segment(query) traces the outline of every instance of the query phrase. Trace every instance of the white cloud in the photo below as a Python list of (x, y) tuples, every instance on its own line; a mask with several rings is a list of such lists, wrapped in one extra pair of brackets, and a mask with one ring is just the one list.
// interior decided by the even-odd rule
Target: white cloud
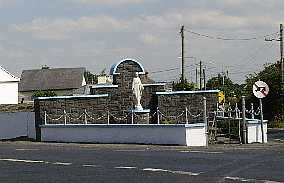
[(273, 25), (274, 26), (278, 24), (279, 20), (275, 19), (269, 15), (253, 15), (249, 16), (245, 15), (229, 15), (221, 11), (215, 10), (211, 10), (201, 9), (199, 10), (195, 10), (188, 12), (177, 12), (169, 13), (158, 16), (148, 16), (144, 18), (144, 21), (153, 26), (156, 26), (162, 28), (174, 28), (183, 24), (190, 27), (200, 28), (201, 27), (209, 30), (220, 29), (245, 29), (249, 27), (261, 27), (265, 28), (265, 27)]
[(275, 4), (279, 4), (280, 1), (278, 0), (248, 0), (250, 1), (246, 0), (218, 0), (218, 2), (220, 2), (225, 5), (230, 5), (232, 6), (241, 5), (243, 6), (249, 4), (253, 4), (257, 5), (258, 4), (262, 4), (266, 6), (272, 4), (272, 5)]
[(178, 31), (179, 27), (183, 24), (187, 27), (193, 27), (194, 30), (201, 28), (209, 30), (224, 29), (233, 29), (235, 30), (246, 29), (250, 27), (260, 27), (264, 28), (270, 25), (277, 25), (278, 21), (268, 15), (250, 16), (236, 16), (228, 15), (220, 11), (214, 10), (210, 11), (206, 10), (197, 10), (189, 12), (175, 12), (158, 15), (146, 15), (125, 19), (121, 19), (109, 16), (81, 17), (77, 19), (59, 18), (55, 19), (39, 18), (33, 20), (32, 22), (13, 26), (17, 31), (29, 33), (38, 38), (43, 39), (60, 40), (69, 38), (79, 33), (89, 32), (98, 33), (123, 31), (132, 32), (137, 32), (142, 35), (139, 37), (142, 42), (147, 43), (159, 43), (158, 39), (151, 34), (145, 34), (145, 30), (149, 30), (157, 32), (165, 32), (174, 30)]
[(110, 5), (117, 5), (134, 4), (140, 4), (148, 2), (153, 2), (156, 0), (72, 0), (73, 2), (85, 4), (93, 4)]
[(151, 34), (142, 34), (140, 35), (140, 39), (143, 43), (148, 44), (152, 45), (150, 44), (156, 44), (160, 42), (159, 38)]
[(8, 5), (9, 4), (15, 2), (15, 0), (0, 0), (0, 7), (5, 6), (3, 5)]
[(31, 23), (27, 23), (22, 25), (15, 25), (14, 27), (17, 31), (24, 32), (30, 32), (38, 38), (43, 39), (52, 39), (56, 40), (65, 39), (71, 36), (67, 33), (73, 32), (90, 31), (96, 32), (94, 31), (110, 31), (124, 29), (128, 27), (127, 22), (115, 19), (111, 17), (105, 16), (99, 16), (97, 17), (82, 17), (76, 20), (72, 19), (56, 19), (52, 20), (44, 18), (40, 18), (34, 19)]
[(187, 22), (191, 25), (197, 26), (200, 25), (205, 25), (209, 27), (229, 27), (234, 28), (243, 26), (246, 24), (246, 20), (245, 19), (241, 17), (235, 16), (226, 15), (221, 12), (217, 11), (196, 11), (198, 12), (193, 12), (189, 17), (189, 21)]

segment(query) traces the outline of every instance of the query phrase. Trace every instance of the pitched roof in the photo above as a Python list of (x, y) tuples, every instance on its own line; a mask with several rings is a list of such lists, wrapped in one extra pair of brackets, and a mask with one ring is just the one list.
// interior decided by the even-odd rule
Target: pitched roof
[(22, 72), (21, 79), (19, 85), (19, 91), (25, 91), (46, 90), (57, 90), (72, 89), (76, 89), (81, 87), (84, 80), (84, 73), (86, 69), (84, 68), (56, 68), (52, 69), (44, 68), (45, 69), (29, 70), (25, 70)]
[(0, 65), (0, 82), (19, 82), (19, 78), (16, 77), (10, 73), (2, 67)]

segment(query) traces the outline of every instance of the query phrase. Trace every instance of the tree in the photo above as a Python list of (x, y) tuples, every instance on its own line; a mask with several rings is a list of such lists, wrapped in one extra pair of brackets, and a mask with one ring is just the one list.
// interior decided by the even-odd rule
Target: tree
[(85, 79), (87, 84), (92, 84), (97, 83), (97, 75), (93, 74), (89, 71), (86, 71), (84, 74)]
[(258, 73), (251, 74), (247, 77), (246, 82), (245, 93), (247, 97), (247, 103), (250, 102), (258, 105), (259, 104), (259, 100), (254, 96), (252, 92), (252, 88), (254, 83), (259, 80), (263, 81), (268, 84), (268, 85), (270, 89), (269, 93), (267, 97), (263, 99), (263, 106), (264, 118), (273, 121), (277, 121), (277, 119), (280, 119), (281, 115), (281, 108), (283, 111), (283, 104), (281, 104), (281, 80), (280, 63), (276, 63), (272, 64), (266, 64), (264, 65), (264, 69)]
[(173, 82), (172, 86), (173, 84), (173, 90), (176, 91), (190, 91), (194, 90), (194, 83), (190, 83), (185, 79), (184, 83), (180, 82), (182, 81), (176, 83), (174, 82)]
[(235, 103), (240, 101), (241, 96), (243, 93), (243, 89), (244, 85), (240, 85), (232, 82), (232, 81), (229, 77), (218, 74), (218, 76), (217, 77), (213, 77), (207, 81), (206, 88), (209, 89), (217, 89), (224, 92), (226, 99), (227, 102)]

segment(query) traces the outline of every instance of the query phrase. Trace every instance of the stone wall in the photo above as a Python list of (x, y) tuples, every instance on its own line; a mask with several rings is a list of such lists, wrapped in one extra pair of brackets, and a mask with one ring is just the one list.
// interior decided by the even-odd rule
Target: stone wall
[(148, 85), (144, 85), (144, 90), (142, 98), (142, 106), (146, 108), (146, 109), (150, 109), (151, 112), (150, 113), (152, 114), (157, 111), (156, 110), (157, 107), (155, 93), (158, 92), (164, 92), (165, 90), (165, 85), (164, 85), (146, 84)]
[(112, 95), (116, 94), (117, 88), (118, 87), (112, 87), (104, 86), (106, 87), (101, 87), (91, 88), (90, 93), (92, 95), (108, 94), (111, 96)]
[(21, 104), (1, 104), (0, 107), (0, 112), (33, 112), (34, 110), (34, 103), (23, 103)]
[(132, 82), (135, 75), (137, 71), (141, 80), (142, 84), (144, 84), (144, 89), (142, 97), (141, 104), (144, 109), (151, 109), (152, 112), (154, 103), (153, 98), (153, 93), (160, 91), (165, 91), (165, 87), (164, 84), (159, 84), (153, 83), (154, 81), (150, 79), (147, 73), (142, 66), (138, 62), (131, 60), (125, 60), (113, 66), (114, 69), (112, 73), (113, 77), (113, 81), (112, 85), (106, 85), (105, 87), (101, 86), (95, 87), (91, 89), (91, 94), (109, 94), (109, 108), (111, 112), (119, 116), (126, 116), (128, 112), (134, 108), (134, 97), (132, 89)]
[[(159, 92), (156, 96), (156, 105), (158, 106), (159, 110), (163, 115), (161, 115), (161, 120), (169, 123), (173, 122), (176, 123), (185, 123), (186, 119), (185, 118), (185, 112), (187, 107), (190, 114), (188, 116), (188, 120), (190, 123), (194, 123), (203, 121), (203, 97), (206, 97), (207, 109), (208, 113), (216, 111), (216, 107), (217, 99), (216, 95), (218, 91), (191, 91), (169, 92)], [(180, 117), (174, 119), (174, 116), (178, 116), (181, 115)]]
[[(36, 129), (37, 131), (37, 140), (40, 136), (39, 126), (45, 123), (45, 112), (47, 115), (46, 119), (48, 124), (64, 124), (65, 120), (64, 115), (64, 109), (69, 117), (66, 118), (66, 122), (69, 124), (76, 123), (85, 123), (85, 118), (84, 113), (86, 109), (88, 115), (86, 116), (88, 123), (106, 123), (107, 119), (107, 112), (109, 99), (108, 95), (96, 95), (92, 96), (79, 96), (57, 97), (39, 97), (34, 100)], [(104, 115), (104, 118), (98, 119), (100, 117)]]

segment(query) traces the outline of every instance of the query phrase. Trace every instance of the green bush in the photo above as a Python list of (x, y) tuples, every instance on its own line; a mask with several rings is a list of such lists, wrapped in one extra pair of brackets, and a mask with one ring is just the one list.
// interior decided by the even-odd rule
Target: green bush
[(160, 124), (175, 124), (177, 123), (173, 120), (163, 120), (165, 121), (161, 121)]
[(57, 94), (53, 91), (49, 90), (45, 91), (37, 90), (39, 91), (35, 91), (32, 96), (33, 98), (40, 97), (50, 97), (57, 96)]
[(268, 127), (271, 128), (284, 128), (284, 116), (282, 116), (282, 120), (281, 121), (281, 116), (279, 116), (273, 119), (273, 120), (268, 123)]
[(183, 83), (179, 82), (181, 83), (173, 83), (173, 90), (176, 91), (190, 91), (194, 90), (194, 85), (193, 83), (189, 83), (187, 82)]

